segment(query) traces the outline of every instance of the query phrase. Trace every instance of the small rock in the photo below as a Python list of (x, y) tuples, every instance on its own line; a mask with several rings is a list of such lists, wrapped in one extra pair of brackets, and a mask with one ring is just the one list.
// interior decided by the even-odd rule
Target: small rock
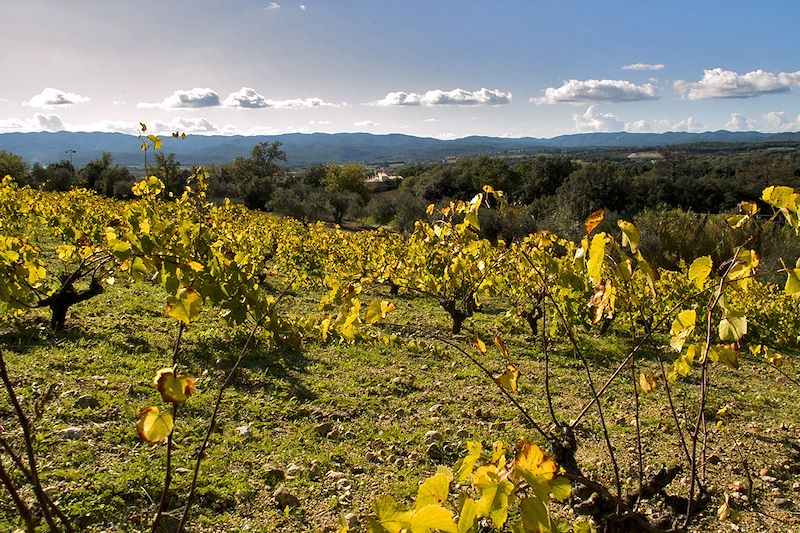
[(378, 461), (378, 456), (376, 453), (372, 452), (367, 452), (364, 457), (365, 460), (369, 462), (373, 462), (373, 463)]
[(398, 376), (391, 380), (391, 384), (396, 385), (398, 385), (402, 383), (402, 377)]
[(800, 482), (794, 482), (792, 486), (792, 491), (796, 492), (800, 492)]
[(434, 413), (439, 412), (442, 408), (443, 407), (442, 404), (434, 404), (427, 410), (431, 413)]
[(243, 437), (248, 437), (252, 436), (252, 429), (250, 424), (246, 424), (248, 425), (241, 426), (236, 428), (235, 431), (238, 436)]
[(312, 461), (312, 462), (309, 468), (308, 474), (310, 479), (314, 480), (318, 480), (321, 475), (321, 467), (317, 461)]
[(299, 466), (295, 464), (291, 464), (287, 467), (286, 471), (286, 475), (296, 477), (302, 473), (302, 468)]
[(439, 432), (434, 430), (431, 430), (425, 433), (425, 443), (430, 444), (430, 443), (441, 442), (443, 441), (443, 437)]
[(314, 427), (314, 431), (317, 435), (321, 437), (325, 437), (329, 435), (333, 429), (333, 425), (328, 422), (324, 422)]
[(426, 456), (433, 460), (440, 460), (442, 457), (442, 452), (440, 448), (438, 443), (434, 442), (427, 447), (426, 452)]
[(344, 434), (344, 438), (349, 439), (355, 439), (357, 436), (355, 432), (347, 430)]
[(761, 468), (759, 472), (759, 477), (769, 476), (769, 470), (766, 468)]
[(331, 470), (326, 473), (325, 478), (337, 482), (342, 479), (346, 478), (346, 474), (344, 472), (336, 471)]
[(352, 485), (349, 479), (345, 478), (341, 478), (336, 481), (336, 487), (338, 491), (343, 492), (347, 492), (351, 489)]
[(295, 508), (300, 506), (299, 499), (288, 491), (284, 485), (280, 485), (273, 493), (273, 497), (276, 501), (278, 505), (279, 509), (285, 509), (286, 507)]
[(344, 515), (344, 520), (349, 530), (350, 529), (354, 529), (356, 528), (358, 524), (357, 515), (354, 513), (348, 513)]
[(82, 396), (75, 401), (75, 407), (79, 409), (96, 409), (100, 407), (100, 403), (97, 399), (90, 396)]
[(789, 499), (783, 498), (777, 498), (773, 501), (776, 506), (781, 508), (788, 507), (791, 505), (791, 501)]
[(719, 464), (721, 461), (721, 457), (715, 454), (713, 454), (707, 457), (707, 463), (714, 465)]
[(79, 427), (71, 427), (63, 429), (57, 432), (57, 435), (61, 438), (67, 440), (73, 440), (82, 439), (85, 435), (83, 429)]
[(456, 437), (460, 439), (465, 439), (469, 437), (470, 436), (470, 432), (466, 429), (464, 428), (460, 428), (456, 433)]
[(777, 481), (777, 480), (778, 479), (773, 476), (765, 475), (760, 477), (762, 481), (769, 483), (773, 483)]
[(284, 471), (279, 468), (272, 467), (266, 469), (264, 476), (268, 483), (273, 483), (284, 480), (286, 476)]

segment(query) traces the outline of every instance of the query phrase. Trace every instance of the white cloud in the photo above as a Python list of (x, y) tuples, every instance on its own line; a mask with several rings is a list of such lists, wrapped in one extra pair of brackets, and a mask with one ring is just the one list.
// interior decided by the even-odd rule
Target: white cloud
[(269, 11), (279, 10), (281, 8), (280, 4), (279, 4), (275, 2), (270, 2), (266, 7), (265, 9)]
[(320, 121), (314, 120), (312, 120), (307, 123), (310, 125), (330, 125), (332, 122), (329, 120), (318, 120)]
[(656, 64), (638, 63), (630, 64), (622, 66), (622, 70), (637, 71), (656, 71), (664, 69), (665, 65), (660, 63)]
[(778, 132), (796, 131), (800, 131), (800, 115), (797, 115), (793, 120), (788, 118), (785, 112), (781, 111), (773, 111), (765, 114), (763, 117), (771, 129)]
[(196, 109), (212, 107), (217, 107), (221, 105), (220, 98), (216, 92), (208, 88), (201, 88), (197, 87), (190, 90), (177, 90), (172, 94), (159, 103), (141, 103), (137, 104), (137, 108), (159, 108), (167, 110), (180, 109)]
[(449, 91), (433, 90), (428, 91), (423, 94), (402, 92), (402, 91), (388, 93), (384, 98), (368, 105), (387, 106), (415, 106), (420, 105), (427, 106), (450, 105), (470, 106), (483, 105), (496, 105), (507, 104), (511, 102), (512, 94), (496, 89), (490, 89), (482, 88), (476, 91), (470, 91), (457, 88)]
[(304, 4), (300, 4), (299, 7), (300, 10), (302, 11), (306, 11), (307, 8), (306, 7)]
[(89, 98), (73, 93), (65, 92), (59, 89), (51, 88), (45, 88), (38, 94), (32, 97), (30, 100), (23, 102), (24, 106), (43, 108), (47, 109), (71, 107), (83, 103), (88, 102)]
[(329, 107), (343, 107), (348, 105), (344, 103), (338, 104), (324, 101), (323, 99), (316, 97), (312, 97), (310, 98), (300, 98), (284, 100), (267, 100), (267, 107), (280, 108), (278, 109), (293, 108), (306, 108)]
[(426, 118), (428, 119), (424, 119), (423, 122), (429, 123), (438, 122), (438, 119), (434, 118)]
[(578, 132), (603, 132), (620, 131), (624, 129), (624, 124), (611, 113), (602, 113), (598, 112), (595, 105), (590, 105), (583, 114), (573, 113), (574, 130)]
[(226, 107), (254, 109), (252, 108), (261, 108), (268, 107), (266, 99), (260, 94), (253, 89), (248, 87), (242, 87), (240, 90), (229, 94), (222, 104)]
[(731, 113), (729, 121), (725, 124), (725, 128), (730, 131), (751, 131), (755, 129), (755, 121), (751, 119), (748, 119), (739, 113)]
[(111, 103), (114, 105), (124, 105), (127, 103), (124, 101), (119, 100), (115, 100)]
[(354, 122), (353, 125), (359, 127), (373, 127), (381, 125), (371, 120), (365, 120), (363, 121)]
[(703, 78), (697, 82), (687, 82), (683, 80), (674, 81), (674, 87), (676, 91), (683, 99), (694, 100), (714, 98), (747, 98), (776, 93), (788, 93), (794, 88), (800, 85), (800, 71), (775, 74), (761, 70), (752, 71), (744, 74), (740, 74), (718, 68), (704, 70)]
[[(178, 117), (165, 121), (156, 119), (144, 121), (148, 128), (147, 132), (159, 135), (168, 135), (176, 131), (194, 135), (229, 134), (238, 134), (238, 130), (230, 126), (219, 128), (204, 118), (183, 118)], [(107, 120), (81, 125), (69, 125), (68, 130), (73, 131), (102, 132), (114, 132), (135, 135), (139, 133), (139, 122), (117, 121)]]
[(67, 129), (61, 118), (54, 114), (43, 114), (37, 113), (28, 119), (17, 119), (13, 118), (0, 120), (0, 132), (24, 132), (47, 131), (61, 131)]
[(625, 131), (634, 132), (654, 132), (658, 133), (670, 131), (675, 132), (700, 132), (705, 130), (704, 125), (691, 116), (683, 120), (675, 121), (668, 119), (641, 120), (625, 123)]
[(624, 80), (577, 80), (573, 79), (566, 82), (559, 88), (550, 87), (546, 89), (543, 97), (529, 99), (531, 103), (540, 104), (576, 103), (609, 102), (622, 102), (657, 99), (656, 86), (650, 82), (640, 85)]

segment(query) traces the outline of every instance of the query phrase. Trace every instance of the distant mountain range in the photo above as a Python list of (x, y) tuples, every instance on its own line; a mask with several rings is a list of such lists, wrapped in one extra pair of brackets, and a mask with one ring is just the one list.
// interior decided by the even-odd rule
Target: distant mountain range
[[(247, 156), (257, 142), (281, 141), (290, 166), (299, 167), (328, 162), (354, 162), (373, 163), (402, 162), (407, 163), (435, 161), (453, 157), (488, 154), (533, 153), (551, 150), (572, 150), (596, 148), (642, 149), (692, 143), (747, 143), (800, 142), (800, 132), (783, 133), (736, 132), (720, 131), (700, 133), (673, 132), (661, 133), (591, 133), (566, 135), (550, 138), (504, 138), (473, 136), (451, 140), (444, 140), (399, 134), (337, 133), (289, 134), (265, 136), (212, 136), (190, 135), (183, 141), (164, 136), (163, 152), (174, 152), (178, 160), (185, 165), (227, 162), (239, 156)], [(29, 162), (51, 163), (68, 157), (68, 150), (74, 150), (73, 160), (76, 165), (82, 165), (106, 152), (111, 153), (116, 163), (128, 166), (142, 166), (143, 159), (136, 136), (117, 133), (79, 132), (0, 133), (0, 149), (16, 153)]]

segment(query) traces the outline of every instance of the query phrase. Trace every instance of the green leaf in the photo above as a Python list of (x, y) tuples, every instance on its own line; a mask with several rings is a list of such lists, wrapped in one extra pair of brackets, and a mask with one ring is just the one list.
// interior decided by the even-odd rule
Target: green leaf
[(465, 216), (465, 222), (467, 222), (469, 226), (476, 230), (476, 231), (480, 231), (480, 226), (477, 213), (471, 210)]
[(787, 279), (784, 290), (786, 294), (793, 296), (800, 293), (800, 268), (793, 269), (787, 269)]
[(184, 287), (178, 291), (178, 296), (169, 296), (167, 299), (167, 315), (187, 325), (197, 317), (202, 306), (202, 298), (199, 293), (190, 287)]
[(702, 289), (705, 281), (709, 276), (713, 267), (713, 262), (710, 256), (704, 256), (695, 259), (689, 269), (689, 280), (694, 282), (698, 289)]
[(551, 483), (550, 490), (551, 494), (557, 501), (562, 502), (569, 498), (571, 494), (571, 485), (569, 480), (565, 477), (556, 477)]
[(539, 497), (529, 497), (521, 500), (519, 505), (524, 531), (532, 533), (550, 532), (550, 520), (548, 512), (544, 502)]
[(745, 316), (737, 312), (731, 311), (719, 323), (719, 336), (722, 341), (737, 342), (747, 333), (747, 320)]

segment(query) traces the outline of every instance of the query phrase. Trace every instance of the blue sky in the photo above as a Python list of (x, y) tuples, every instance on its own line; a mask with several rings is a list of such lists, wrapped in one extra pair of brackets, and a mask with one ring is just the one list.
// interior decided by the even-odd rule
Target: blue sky
[(142, 120), (158, 131), (180, 130), (192, 134), (245, 134), (326, 131), (392, 132), (446, 138), (474, 135), (547, 137), (585, 131), (687, 131), (728, 130), (800, 131), (800, 41), (796, 32), (800, 3), (785, 1), (635, 1), (448, 1), (309, 0), (268, 2), (257, 0), (174, 0), (128, 2), (92, 0), (28, 0), (0, 4), (0, 20), (4, 20), (4, 52), (0, 57), (0, 132), (54, 130), (133, 132)]

